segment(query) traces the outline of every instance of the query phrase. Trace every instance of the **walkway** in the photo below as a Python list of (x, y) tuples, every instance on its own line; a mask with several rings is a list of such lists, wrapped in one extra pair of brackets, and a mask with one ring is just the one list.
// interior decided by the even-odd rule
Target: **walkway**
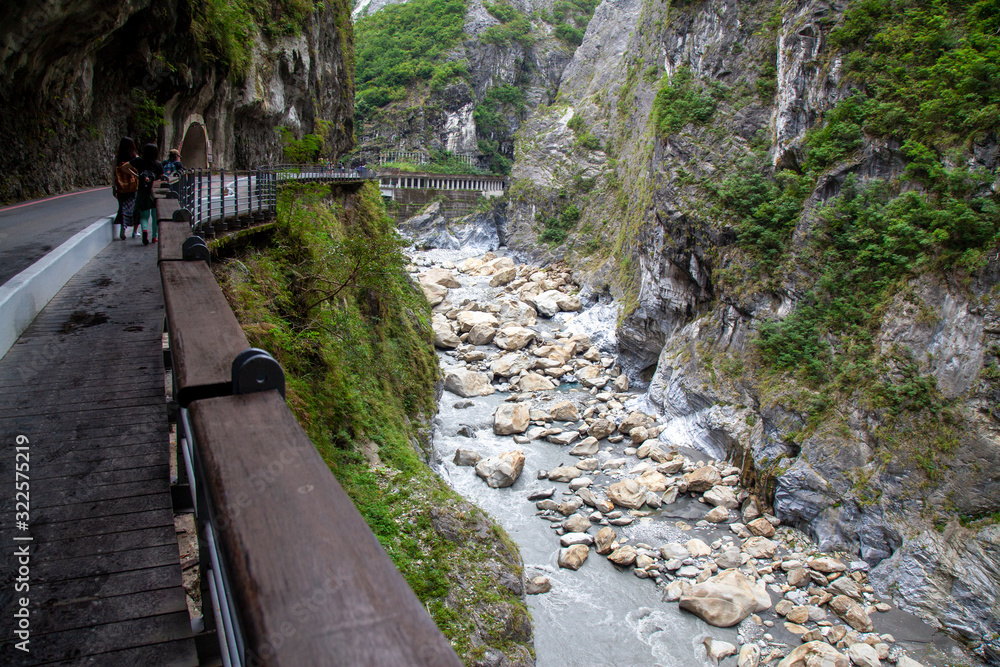
[[(0, 437), (3, 443), (0, 475), (0, 529), (0, 665), (196, 665), (197, 660), (183, 588), (169, 489), (169, 450), (161, 342), (163, 303), (156, 264), (157, 246), (144, 247), (134, 239), (109, 245), (67, 283), (0, 362)], [(18, 435), (28, 438), (30, 458), (30, 526), (27, 533), (15, 527), (15, 444)], [(15, 649), (13, 619), (21, 596), (29, 597), (30, 655)], [(15, 549), (30, 544), (29, 592), (14, 592), (18, 568)], [(30, 534), (31, 542), (16, 540)]]

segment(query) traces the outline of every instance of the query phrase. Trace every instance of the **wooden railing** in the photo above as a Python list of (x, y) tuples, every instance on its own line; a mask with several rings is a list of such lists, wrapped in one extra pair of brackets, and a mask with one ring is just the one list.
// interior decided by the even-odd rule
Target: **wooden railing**
[(252, 350), (210, 269), (208, 249), (203, 239), (193, 235), (190, 222), (174, 220), (177, 199), (158, 200), (160, 226), (159, 265), (164, 298), (178, 437), (178, 488), (189, 487), (198, 525), (202, 588), (206, 632), (199, 643), (200, 652), (217, 645), (219, 654), (202, 656), (204, 662), (221, 658), (224, 665), (299, 666), (374, 665), (461, 665), (458, 657), (380, 545), (285, 403), (283, 370), (264, 350)]

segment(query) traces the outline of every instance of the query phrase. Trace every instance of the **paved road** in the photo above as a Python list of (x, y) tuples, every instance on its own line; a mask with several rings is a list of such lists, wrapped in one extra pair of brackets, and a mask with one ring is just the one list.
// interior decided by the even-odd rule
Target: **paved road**
[(0, 284), (3, 284), (69, 238), (101, 217), (114, 214), (117, 209), (117, 201), (112, 197), (109, 185), (46, 198), (0, 208)]

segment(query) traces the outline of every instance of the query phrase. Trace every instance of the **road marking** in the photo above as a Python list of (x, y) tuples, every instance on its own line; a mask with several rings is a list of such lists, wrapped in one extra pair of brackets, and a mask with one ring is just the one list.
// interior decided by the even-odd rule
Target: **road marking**
[(103, 187), (93, 188), (88, 190), (84, 190), (45, 198), (11, 206), (0, 208), (0, 213), (33, 205), (75, 195), (90, 193), (108, 189), (108, 185)]

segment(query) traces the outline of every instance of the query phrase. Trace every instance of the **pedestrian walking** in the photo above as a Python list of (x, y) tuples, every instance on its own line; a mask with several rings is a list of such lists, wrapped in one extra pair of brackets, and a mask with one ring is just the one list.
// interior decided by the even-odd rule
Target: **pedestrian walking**
[(164, 177), (164, 171), (160, 162), (156, 158), (158, 154), (158, 148), (155, 144), (149, 143), (143, 147), (141, 156), (131, 159), (130, 163), (135, 169), (138, 174), (138, 187), (135, 205), (135, 215), (142, 230), (142, 240), (144, 245), (148, 245), (151, 231), (151, 236), (154, 243), (158, 242), (158, 226), (152, 189), (155, 181)]
[(133, 140), (128, 136), (121, 138), (115, 158), (112, 189), (114, 195), (120, 204), (112, 226), (120, 225), (119, 239), (125, 240), (125, 226), (131, 226), (133, 222), (134, 208), (138, 186), (138, 174), (130, 163), (138, 154)]

